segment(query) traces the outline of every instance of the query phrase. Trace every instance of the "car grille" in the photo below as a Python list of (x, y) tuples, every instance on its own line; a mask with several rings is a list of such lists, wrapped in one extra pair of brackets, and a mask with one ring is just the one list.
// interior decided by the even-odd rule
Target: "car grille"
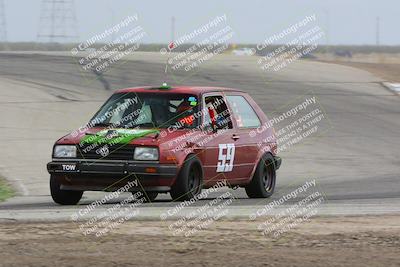
[(134, 160), (134, 146), (130, 145), (108, 145), (108, 144), (93, 146), (95, 145), (86, 144), (88, 145), (77, 145), (77, 157), (83, 159), (91, 159), (114, 160)]

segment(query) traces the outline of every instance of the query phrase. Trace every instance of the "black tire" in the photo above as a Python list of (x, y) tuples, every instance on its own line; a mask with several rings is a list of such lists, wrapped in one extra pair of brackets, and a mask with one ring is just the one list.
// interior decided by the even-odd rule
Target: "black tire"
[(201, 161), (194, 155), (189, 155), (186, 159), (174, 184), (171, 188), (170, 195), (174, 201), (182, 201), (189, 200), (201, 192), (203, 173)]
[(83, 193), (83, 191), (62, 190), (60, 189), (61, 183), (60, 185), (59, 181), (56, 176), (51, 175), (50, 178), (50, 188), (51, 194), (53, 201), (59, 204), (64, 205), (75, 205), (79, 202), (82, 197)]
[[(157, 197), (158, 196), (158, 192), (143, 192), (143, 197), (145, 198), (145, 202), (150, 202), (148, 203), (154, 202), (154, 201)], [(133, 194), (135, 194), (134, 192)]]
[(274, 161), (272, 155), (268, 153), (263, 156), (258, 164), (255, 172), (253, 177), (251, 181), (245, 188), (248, 197), (253, 198), (266, 198), (271, 197), (273, 193), (275, 188), (276, 180), (276, 171)]

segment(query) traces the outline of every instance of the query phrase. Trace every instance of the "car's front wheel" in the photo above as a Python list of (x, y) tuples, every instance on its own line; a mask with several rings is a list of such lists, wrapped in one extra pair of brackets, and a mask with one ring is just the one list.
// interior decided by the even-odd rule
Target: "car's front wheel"
[(63, 205), (75, 205), (79, 202), (82, 197), (83, 193), (83, 191), (79, 191), (65, 190), (60, 189), (61, 185), (58, 180), (56, 176), (52, 175), (50, 177), (50, 188), (52, 199), (57, 203)]
[(189, 200), (201, 192), (201, 187), (203, 174), (201, 162), (195, 155), (190, 155), (185, 161), (177, 178), (174, 184), (171, 188), (170, 194), (173, 200), (180, 201)]
[(273, 195), (276, 182), (276, 172), (274, 160), (271, 154), (265, 154), (261, 159), (258, 164), (255, 172), (253, 177), (251, 181), (245, 188), (248, 197), (253, 198), (267, 198)]

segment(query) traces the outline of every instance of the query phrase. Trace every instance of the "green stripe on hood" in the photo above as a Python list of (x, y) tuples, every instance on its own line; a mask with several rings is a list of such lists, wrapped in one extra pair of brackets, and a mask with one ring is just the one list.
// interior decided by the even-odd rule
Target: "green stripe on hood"
[(128, 144), (133, 140), (147, 135), (160, 132), (157, 130), (151, 129), (147, 130), (131, 129), (106, 129), (101, 131), (100, 131), (93, 135), (87, 135), (82, 138), (80, 142), (83, 144), (108, 144), (112, 145), (117, 144)]

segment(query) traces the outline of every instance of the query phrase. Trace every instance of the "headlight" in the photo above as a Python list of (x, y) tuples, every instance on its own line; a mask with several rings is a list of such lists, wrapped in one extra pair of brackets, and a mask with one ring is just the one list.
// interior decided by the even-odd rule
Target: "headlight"
[(76, 157), (76, 146), (74, 145), (56, 145), (54, 149), (53, 156), (53, 157), (58, 158), (63, 158)]
[(134, 153), (134, 159), (137, 160), (158, 160), (159, 156), (158, 150), (157, 148), (147, 147), (136, 147)]

